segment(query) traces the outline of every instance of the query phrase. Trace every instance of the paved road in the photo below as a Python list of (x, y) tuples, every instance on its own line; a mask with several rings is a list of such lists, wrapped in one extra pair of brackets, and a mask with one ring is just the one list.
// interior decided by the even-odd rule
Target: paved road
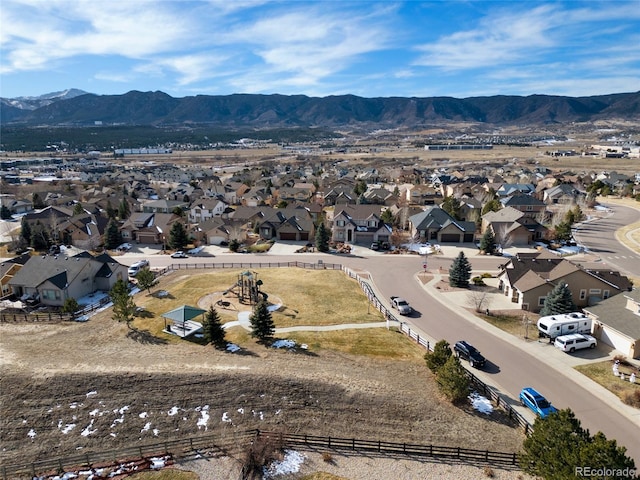
[[(192, 258), (179, 261), (188, 263), (209, 262), (221, 263), (238, 262), (301, 261), (315, 263), (320, 259), (327, 263), (340, 263), (356, 269), (370, 272), (383, 299), (400, 292), (418, 312), (409, 319), (413, 325), (435, 339), (445, 339), (451, 344), (460, 339), (465, 339), (481, 350), (492, 364), (487, 369), (489, 382), (511, 398), (516, 400), (522, 387), (533, 386), (539, 389), (560, 408), (570, 407), (581, 421), (583, 425), (593, 433), (600, 431), (628, 448), (628, 453), (640, 466), (640, 437), (639, 422), (634, 423), (608, 404), (610, 399), (597, 397), (588, 387), (582, 376), (570, 370), (570, 366), (555, 365), (560, 371), (548, 365), (548, 358), (540, 358), (523, 347), (523, 341), (507, 335), (497, 336), (482, 325), (451, 309), (430, 295), (414, 276), (422, 270), (422, 259), (416, 256), (379, 255), (366, 253), (361, 256), (333, 256), (318, 254), (290, 255), (220, 255), (214, 258)], [(505, 259), (499, 257), (477, 258), (471, 258), (475, 271), (494, 271)], [(442, 266), (447, 269), (452, 260), (448, 258), (429, 257), (429, 270)], [(165, 256), (151, 256), (152, 267), (164, 266), (175, 261)]]
[(611, 213), (599, 220), (581, 224), (573, 234), (578, 243), (587, 246), (590, 251), (598, 255), (602, 260), (603, 269), (608, 265), (628, 275), (640, 276), (640, 253), (634, 251), (616, 240), (615, 231), (630, 224), (640, 221), (640, 211), (632, 208), (618, 205), (610, 205)]

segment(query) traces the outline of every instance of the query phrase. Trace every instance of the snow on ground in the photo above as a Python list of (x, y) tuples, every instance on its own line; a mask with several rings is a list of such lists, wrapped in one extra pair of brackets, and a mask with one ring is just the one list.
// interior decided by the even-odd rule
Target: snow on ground
[(271, 346), (274, 348), (288, 348), (290, 349), (295, 347), (296, 346), (296, 342), (292, 340), (285, 339), (283, 340), (276, 340)]
[(473, 408), (482, 413), (489, 414), (493, 413), (493, 407), (490, 400), (476, 392), (472, 392), (468, 397), (472, 404)]
[(279, 475), (285, 475), (299, 472), (300, 468), (304, 461), (305, 455), (293, 450), (285, 450), (285, 454), (283, 460), (278, 460), (273, 462), (267, 467), (263, 467), (263, 479), (266, 480), (274, 478)]

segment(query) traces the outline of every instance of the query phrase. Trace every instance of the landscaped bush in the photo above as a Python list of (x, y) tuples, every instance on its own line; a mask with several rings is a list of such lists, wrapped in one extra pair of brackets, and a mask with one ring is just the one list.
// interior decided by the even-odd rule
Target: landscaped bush
[(492, 274), (491, 274), (487, 272), (486, 272), (481, 275), (482, 278), (493, 278)]
[(622, 394), (622, 399), (624, 403), (631, 406), (636, 408), (640, 408), (640, 386), (633, 391), (627, 391)]
[(486, 285), (482, 277), (478, 276), (472, 278), (472, 281), (475, 286), (484, 286)]

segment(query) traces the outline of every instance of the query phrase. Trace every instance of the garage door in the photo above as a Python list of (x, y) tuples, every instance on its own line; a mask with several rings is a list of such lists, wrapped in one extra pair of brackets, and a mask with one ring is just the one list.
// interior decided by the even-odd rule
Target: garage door
[(460, 235), (458, 234), (443, 234), (442, 233), (440, 242), (460, 242)]
[(280, 240), (291, 240), (295, 241), (296, 239), (296, 233), (290, 232), (280, 232)]
[(464, 242), (473, 242), (474, 240), (474, 234), (464, 234)]
[(300, 240), (303, 241), (307, 241), (309, 238), (309, 232), (304, 232), (300, 234)]

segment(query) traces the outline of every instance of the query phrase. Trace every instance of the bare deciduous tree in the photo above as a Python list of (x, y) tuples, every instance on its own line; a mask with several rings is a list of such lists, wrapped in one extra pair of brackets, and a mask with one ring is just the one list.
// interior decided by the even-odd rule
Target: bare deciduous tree
[(471, 290), (467, 295), (467, 303), (470, 307), (474, 308), (476, 312), (486, 312), (489, 308), (491, 303), (491, 299), (486, 291), (480, 290)]

